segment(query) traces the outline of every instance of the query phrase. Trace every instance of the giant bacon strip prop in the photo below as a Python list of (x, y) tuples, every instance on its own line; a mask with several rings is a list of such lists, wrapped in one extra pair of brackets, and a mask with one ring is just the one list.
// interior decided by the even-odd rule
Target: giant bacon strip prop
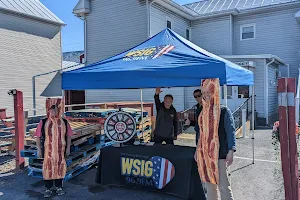
[(198, 171), (202, 182), (208, 182), (214, 184), (218, 184), (219, 182), (218, 164), (219, 144), (218, 130), (219, 126), (220, 112), (220, 97), (219, 92), (220, 90), (219, 79), (207, 79), (202, 82), (201, 89), (204, 97), (202, 101), (203, 108), (201, 113), (199, 116), (198, 121), (200, 129), (200, 137), (197, 146), (197, 159)]
[[(43, 172), (43, 176), (44, 180), (64, 179), (66, 172), (65, 149), (67, 141), (65, 139), (67, 127), (65, 125), (63, 118), (61, 117), (63, 112), (64, 106), (62, 99), (51, 98), (50, 100), (49, 97), (46, 101), (47, 116), (48, 118), (45, 124), (45, 132), (44, 153)], [(52, 115), (50, 107), (56, 104), (58, 111), (56, 115)]]

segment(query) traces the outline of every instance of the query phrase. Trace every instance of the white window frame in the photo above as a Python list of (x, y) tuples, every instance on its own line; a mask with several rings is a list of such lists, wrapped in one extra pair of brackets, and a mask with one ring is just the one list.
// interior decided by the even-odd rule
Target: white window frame
[(187, 40), (186, 35), (186, 30), (189, 30), (189, 41), (191, 41), (191, 34), (192, 36), (191, 31), (191, 27), (187, 27), (185, 31), (185, 37)]
[(171, 29), (174, 30), (174, 23), (173, 19), (167, 16), (166, 18), (165, 25), (167, 29), (168, 27), (167, 26), (167, 22), (170, 21), (171, 23)]
[[(240, 26), (240, 41), (244, 41), (256, 39), (256, 23), (252, 23), (250, 24), (245, 24)], [(248, 38), (244, 39), (242, 38), (243, 28), (248, 27), (250, 27), (253, 26), (254, 33), (254, 37), (252, 38)]]

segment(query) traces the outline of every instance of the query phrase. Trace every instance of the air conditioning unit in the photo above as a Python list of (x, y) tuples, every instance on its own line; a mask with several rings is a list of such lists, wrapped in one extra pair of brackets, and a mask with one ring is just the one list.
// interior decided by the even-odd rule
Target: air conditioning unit
[(255, 62), (253, 61), (244, 61), (240, 62), (236, 62), (234, 63), (243, 67), (255, 67)]

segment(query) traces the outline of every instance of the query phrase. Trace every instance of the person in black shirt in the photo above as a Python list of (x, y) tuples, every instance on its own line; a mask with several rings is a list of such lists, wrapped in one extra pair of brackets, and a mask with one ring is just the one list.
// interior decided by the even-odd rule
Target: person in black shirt
[(161, 143), (164, 141), (168, 144), (174, 144), (174, 140), (178, 139), (177, 138), (178, 130), (178, 119), (176, 109), (172, 106), (173, 100), (173, 96), (169, 94), (164, 97), (164, 101), (160, 103), (159, 95), (161, 92), (161, 88), (156, 88), (156, 92), (154, 96), (157, 114), (156, 119), (156, 126), (154, 132), (154, 142), (157, 143)]
[(194, 107), (193, 105), (194, 115), (194, 119), (190, 120), (191, 119), (187, 119), (185, 122), (185, 125), (190, 126), (194, 126), (194, 129), (196, 133), (196, 146), (200, 136), (200, 129), (198, 123), (198, 118), (202, 110), (202, 93), (200, 89), (196, 89), (193, 93), (193, 95), (197, 103)]

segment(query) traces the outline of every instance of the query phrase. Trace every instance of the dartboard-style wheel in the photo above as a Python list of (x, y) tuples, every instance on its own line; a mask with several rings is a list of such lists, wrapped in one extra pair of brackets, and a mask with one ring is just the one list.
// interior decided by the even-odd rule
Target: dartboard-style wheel
[(121, 111), (112, 114), (107, 118), (104, 124), (104, 129), (105, 133), (110, 140), (120, 143), (123, 143), (128, 141), (135, 135), (136, 131), (136, 123), (134, 118), (128, 113)]

